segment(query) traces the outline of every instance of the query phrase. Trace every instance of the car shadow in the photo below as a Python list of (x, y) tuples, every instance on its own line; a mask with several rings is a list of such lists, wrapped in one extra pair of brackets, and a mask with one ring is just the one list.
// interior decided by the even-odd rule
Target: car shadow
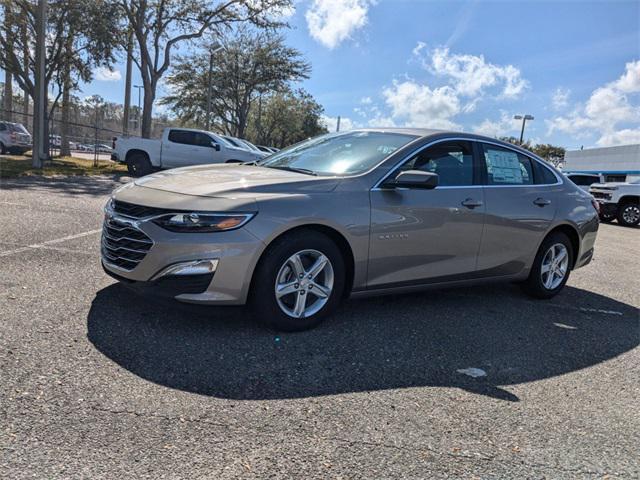
[(93, 176), (28, 176), (13, 178), (2, 179), (1, 185), (3, 190), (37, 190), (44, 191), (71, 196), (94, 196), (99, 197), (111, 194), (114, 189), (119, 186), (132, 180), (127, 174), (108, 174)]
[[(562, 294), (550, 301), (534, 301), (522, 295), (515, 285), (501, 285), (439, 291), (345, 302), (335, 315), (315, 330), (293, 334), (281, 334), (258, 327), (243, 308), (184, 306), (139, 296), (119, 284), (113, 284), (96, 293), (88, 315), (88, 338), (100, 352), (135, 375), (164, 386), (214, 397), (245, 400), (299, 398), (354, 392), (413, 387), (453, 387), (507, 401), (519, 401), (518, 397), (507, 389), (509, 385), (545, 379), (592, 366), (633, 349), (640, 342), (638, 310), (630, 305), (581, 289), (566, 287)], [(463, 373), (470, 368), (479, 373), (486, 375), (475, 378)]]

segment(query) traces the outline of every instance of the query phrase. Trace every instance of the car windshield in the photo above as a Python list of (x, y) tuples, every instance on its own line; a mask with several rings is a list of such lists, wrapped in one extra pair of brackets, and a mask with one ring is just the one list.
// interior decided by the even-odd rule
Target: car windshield
[(239, 141), (243, 143), (248, 148), (251, 150), (259, 152), (261, 151), (254, 145), (248, 141), (243, 139), (239, 139)]
[(239, 148), (243, 148), (236, 140), (232, 138), (227, 136), (223, 136), (224, 139), (230, 144), (235, 147)]
[(353, 131), (342, 133), (333, 133), (314, 138), (297, 144), (280, 151), (259, 162), (258, 165), (266, 167), (306, 171), (314, 174), (325, 175), (348, 175), (362, 173), (373, 167), (395, 151), (418, 137), (406, 134), (363, 131)]

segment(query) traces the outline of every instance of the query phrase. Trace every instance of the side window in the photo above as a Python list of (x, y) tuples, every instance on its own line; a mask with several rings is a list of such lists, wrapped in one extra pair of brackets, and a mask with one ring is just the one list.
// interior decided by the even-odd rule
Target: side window
[(0, 131), (6, 131), (7, 129), (7, 128), (6, 124), (2, 123), (0, 123)]
[(443, 186), (464, 186), (473, 185), (473, 156), (471, 143), (466, 141), (454, 141), (450, 142), (443, 142), (427, 148), (418, 153), (405, 163), (401, 168), (403, 171), (410, 170), (421, 170), (438, 174), (439, 180), (438, 185)]
[(532, 162), (529, 158), (514, 151), (500, 147), (486, 144), (482, 144), (482, 150), (486, 166), (487, 176), (487, 183), (490, 185), (529, 185), (534, 183)]
[(202, 133), (196, 132), (195, 133), (195, 143), (197, 146), (206, 147), (211, 147), (211, 145), (212, 139), (207, 135)]
[(194, 132), (183, 130), (171, 130), (168, 136), (168, 140), (174, 143), (184, 144), (191, 145), (196, 145), (194, 136)]
[[(548, 168), (539, 163), (536, 163), (536, 173), (535, 171), (536, 179), (536, 184), (544, 184), (549, 185), (558, 183), (558, 180), (554, 173)], [(598, 181), (597, 179), (589, 176), (581, 176), (584, 182), (580, 185), (589, 185)]]

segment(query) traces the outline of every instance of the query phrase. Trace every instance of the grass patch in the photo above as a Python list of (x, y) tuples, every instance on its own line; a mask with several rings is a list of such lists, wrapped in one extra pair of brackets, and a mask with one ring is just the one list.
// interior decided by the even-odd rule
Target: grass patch
[(31, 164), (32, 161), (30, 157), (14, 155), (2, 155), (0, 158), (0, 178), (11, 178), (23, 176), (43, 175), (43, 176), (66, 175), (79, 175), (83, 176), (122, 173), (126, 173), (127, 169), (125, 165), (109, 160), (99, 160), (97, 166), (94, 166), (93, 160), (84, 159), (73, 157), (64, 157), (56, 158), (49, 162), (45, 162), (45, 166), (41, 169), (33, 168)]

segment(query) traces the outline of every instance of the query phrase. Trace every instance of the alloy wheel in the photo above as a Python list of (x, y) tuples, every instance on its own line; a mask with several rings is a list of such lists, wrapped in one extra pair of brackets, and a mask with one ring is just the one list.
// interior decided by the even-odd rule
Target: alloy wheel
[(281, 310), (287, 315), (293, 318), (304, 318), (309, 317), (321, 310), (328, 301), (333, 290), (334, 280), (334, 270), (329, 258), (320, 251), (310, 249), (297, 252), (288, 258), (281, 267), (276, 278), (275, 291), (276, 300)]
[(565, 245), (561, 243), (556, 243), (548, 249), (543, 258), (541, 269), (541, 278), (544, 288), (548, 290), (553, 290), (560, 286), (568, 273), (569, 258), (568, 251)]
[(624, 221), (629, 224), (637, 224), (640, 219), (640, 207), (636, 205), (632, 204), (626, 206), (622, 212), (622, 216)]

